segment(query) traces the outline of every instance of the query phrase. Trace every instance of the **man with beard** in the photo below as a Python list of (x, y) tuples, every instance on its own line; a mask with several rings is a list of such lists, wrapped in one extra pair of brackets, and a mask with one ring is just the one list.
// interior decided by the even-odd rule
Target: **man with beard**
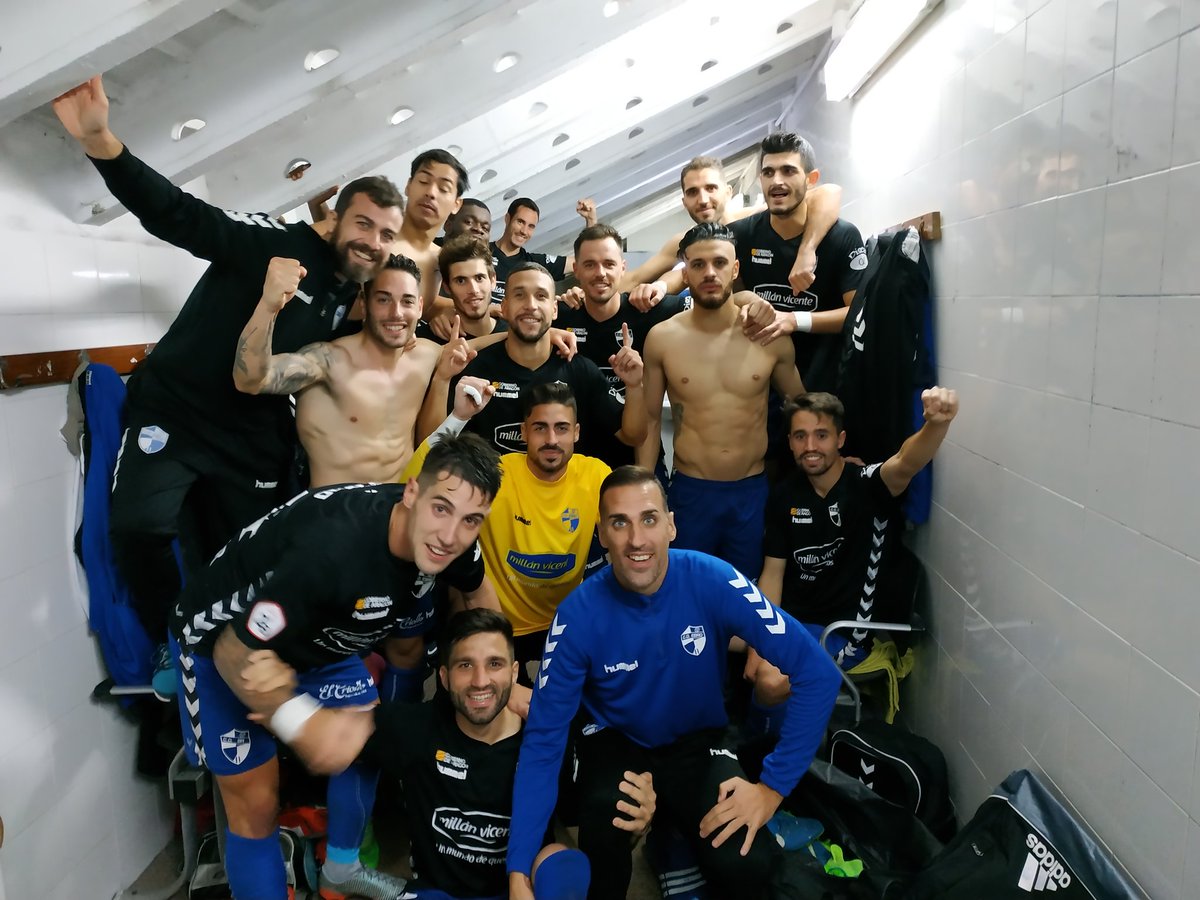
[(760, 182), (768, 208), (731, 225), (737, 244), (740, 284), (770, 301), (777, 311), (775, 322), (756, 336), (763, 344), (780, 335), (792, 334), (798, 367), (807, 387), (814, 391), (835, 391), (840, 355), (842, 324), (867, 268), (867, 254), (857, 227), (838, 218), (816, 245), (817, 264), (814, 281), (799, 291), (787, 279), (797, 248), (812, 240), (806, 196), (820, 178), (811, 144), (794, 133), (774, 133), (763, 140), (760, 149)]
[[(600, 487), (598, 532), (612, 564), (584, 582), (563, 601), (551, 625), (517, 767), (508, 863), (511, 900), (533, 900), (529, 874), (555, 804), (557, 780), (571, 723), (582, 708), (592, 723), (576, 742), (580, 846), (591, 862), (590, 900), (624, 900), (632, 868), (629, 836), (611, 818), (620, 773), (648, 771), (653, 777), (658, 816), (685, 835), (716, 897), (752, 900), (765, 896), (776, 842), (763, 827), (808, 768), (824, 732), (841, 681), (832, 660), (794, 619), (771, 605), (739, 570), (705, 554), (669, 549), (676, 525), (660, 483), (648, 469), (626, 465), (613, 471)], [(731, 743), (723, 700), (726, 648), (737, 634), (790, 676), (786, 724), (775, 750), (765, 758), (759, 783), (747, 781)]]
[[(54, 111), (100, 172), (109, 191), (154, 235), (212, 263), (155, 349), (129, 380), (126, 429), (113, 485), (111, 531), (114, 554), (150, 636), (165, 641), (168, 615), (182, 584), (171, 542), (180, 536), (186, 572), (197, 572), (241, 526), (260, 517), (289, 495), (288, 475), (296, 432), (287, 398), (239, 393), (230, 376), (238, 335), (258, 300), (270, 260), (277, 257), (297, 260), (303, 274), (296, 287), (297, 299), (280, 316), (273, 333), (276, 348), (287, 352), (336, 334), (362, 285), (380, 271), (399, 232), (401, 196), (391, 182), (377, 176), (348, 183), (337, 200), (332, 230), (323, 238), (306, 224), (283, 225), (265, 213), (248, 214), (221, 210), (183, 192), (131, 154), (109, 129), (107, 99), (99, 76), (54, 100)], [(155, 683), (168, 694), (174, 682), (168, 654), (160, 651)]]
[[(507, 329), (507, 323), (497, 316), (491, 298), (491, 291), (495, 278), (491, 252), (486, 242), (470, 234), (461, 234), (445, 242), (438, 255), (438, 266), (442, 282), (441, 291), (452, 299), (453, 307), (448, 313), (452, 325), (454, 315), (458, 317), (461, 333), (469, 338), (482, 337)], [(417, 335), (440, 344), (446, 341), (428, 320), (418, 324)]]
[[(884, 463), (864, 466), (843, 459), (840, 452), (845, 439), (843, 406), (836, 396), (821, 392), (805, 394), (783, 407), (789, 445), (796, 466), (771, 492), (766, 511), (763, 566), (758, 585), (764, 595), (818, 634), (835, 620), (871, 621), (877, 603), (886, 602), (885, 590), (904, 524), (900, 498), (915, 475), (934, 458), (958, 409), (957, 392), (937, 386), (922, 392), (924, 424)], [(756, 701), (765, 709), (786, 700), (788, 688), (777, 669), (761, 661), (750, 651), (745, 676), (756, 683)], [(868, 633), (864, 627), (846, 636), (832, 635), (828, 646), (843, 667), (852, 668), (865, 658)]]
[(480, 535), (487, 572), (516, 636), (516, 657), (521, 666), (522, 683), (527, 683), (526, 663), (539, 659), (548, 626), (560, 601), (583, 580), (587, 571), (603, 563), (603, 551), (594, 541), (599, 487), (611, 468), (599, 459), (574, 453), (580, 433), (576, 400), (569, 386), (559, 382), (527, 384), (519, 393), (523, 415), (521, 434), (526, 443), (525, 452), (502, 454), (503, 485), (494, 502), (493, 513)]
[(508, 327), (504, 341), (480, 350), (462, 373), (491, 381), (496, 391), (489, 405), (472, 419), (467, 429), (478, 434), (502, 452), (525, 452), (525, 442), (521, 434), (522, 412), (519, 398), (521, 390), (528, 384), (559, 381), (569, 385), (578, 405), (581, 430), (580, 452), (602, 458), (607, 436), (613, 436), (627, 447), (636, 447), (646, 439), (648, 421), (642, 390), (642, 360), (625, 328), (621, 348), (609, 358), (611, 367), (626, 388), (624, 406), (610, 390), (607, 380), (592, 361), (578, 355), (569, 360), (553, 355), (550, 327), (558, 312), (553, 277), (542, 265), (526, 262), (512, 272), (501, 310)]
[[(512, 200), (505, 217), (505, 229), (501, 237), (490, 245), (493, 253), (493, 264), (496, 274), (496, 283), (493, 288), (493, 302), (499, 303), (503, 300), (509, 275), (525, 263), (536, 263), (544, 267), (556, 282), (562, 281), (572, 266), (572, 258), (531, 252), (524, 248), (540, 221), (540, 209), (535, 201), (525, 196)], [(596, 223), (596, 204), (592, 199), (577, 201), (576, 211), (584, 220), (589, 227)]]
[[(722, 161), (714, 157), (700, 156), (692, 159), (681, 170), (680, 181), (683, 206), (694, 223), (715, 222), (727, 225), (765, 210), (764, 204), (732, 212), (726, 210), (732, 196), (733, 189), (724, 176)], [(813, 281), (816, 265), (816, 247), (837, 219), (840, 206), (841, 188), (836, 185), (823, 185), (810, 192), (805, 205), (810, 216), (808, 228), (795, 253), (780, 262), (791, 266), (786, 280), (798, 291), (804, 291)], [(679, 293), (684, 287), (684, 274), (677, 269), (679, 247), (684, 231), (672, 236), (655, 255), (622, 278), (621, 291), (630, 293), (632, 301), (641, 308), (647, 308), (667, 296)]]
[[(414, 450), (414, 428), (429, 384), (435, 376), (446, 382), (459, 373), (474, 352), (459, 335), (445, 349), (416, 337), (421, 274), (413, 260), (392, 255), (382, 272), (368, 284), (362, 331), (333, 341), (310, 344), (293, 353), (272, 353), (272, 335), (278, 315), (292, 301), (302, 270), (297, 260), (272, 259), (259, 304), (243, 330), (235, 356), (233, 376), (238, 389), (251, 394), (296, 394), (296, 423), (309, 461), (311, 486), (318, 487), (355, 481), (396, 482)], [(440, 423), (444, 409), (433, 410)], [(436, 426), (426, 423), (422, 434)]]
[[(507, 702), (517, 682), (512, 625), (495, 611), (472, 609), (455, 614), (444, 628), (439, 678), (445, 690), (430, 703), (387, 705), (375, 709), (374, 732), (362, 750), (362, 760), (373, 763), (403, 784), (414, 879), (407, 887), (418, 900), (443, 900), (507, 896), (507, 879), (504, 868), (513, 798), (513, 783), (524, 723)], [(553, 843), (541, 849), (534, 862), (533, 881), (539, 897), (582, 897), (587, 889), (587, 859), (579, 852)], [(646, 832), (656, 806), (651, 774), (627, 771), (614, 777), (613, 826), (634, 836)], [(272, 654), (258, 653), (247, 675), (257, 687), (292, 682), (296, 676)], [(297, 749), (310, 765), (318, 761), (327, 770), (352, 761), (362, 746), (362, 738), (343, 742), (318, 756), (310, 743)]]
[[(496, 453), (474, 435), (444, 439), (431, 448), (417, 477), (402, 485), (341, 485), (301, 494), (247, 527), (186, 584), (171, 623), (180, 665), (180, 711), (186, 749), (193, 764), (207, 766), (218, 782), (228, 819), (225, 865), (233, 895), (244, 898), (284, 898), (287, 894), (277, 828), (278, 766), (272, 734), (304, 753), (315, 752), (314, 765), (347, 734), (366, 740), (372, 718), (359, 710), (376, 703), (376, 689), (360, 656), (380, 641), (411, 608), (419, 581), (439, 575), (472, 602), (493, 600), (476, 539), (501, 482)], [(351, 896), (394, 900), (403, 893), (403, 880), (362, 869), (357, 856), (374, 784), (347, 772), (330, 781), (328, 852), (320, 883), (321, 897), (336, 900)], [(256, 650), (270, 650), (299, 674), (299, 682), (264, 691), (248, 691), (244, 678)]]
[[(651, 417), (650, 432), (656, 438), (660, 434), (663, 391), (670, 396), (674, 429), (673, 473), (670, 485), (670, 503), (678, 518), (676, 547), (708, 552), (729, 562), (753, 579), (757, 577), (762, 561), (762, 519), (768, 488), (763, 462), (767, 447), (767, 401), (770, 387), (789, 398), (804, 392), (790, 342), (779, 341), (763, 346), (748, 338), (738, 323), (744, 312), (729, 301), (738, 269), (732, 232), (722, 224), (706, 223), (693, 227), (680, 243), (687, 279), (694, 307), (654, 327), (646, 340), (646, 403)], [(649, 440), (639, 450), (639, 464), (652, 469), (658, 454), (659, 440)]]
[(416, 262), (422, 277), (422, 313), (429, 313), (433, 309), (438, 293), (438, 247), (434, 241), (450, 216), (458, 212), (463, 202), (462, 195), (469, 186), (468, 174), (462, 163), (445, 149), (431, 149), (421, 153), (412, 161), (409, 179), (405, 186), (406, 205), (403, 221), (395, 243), (394, 252), (405, 255)]

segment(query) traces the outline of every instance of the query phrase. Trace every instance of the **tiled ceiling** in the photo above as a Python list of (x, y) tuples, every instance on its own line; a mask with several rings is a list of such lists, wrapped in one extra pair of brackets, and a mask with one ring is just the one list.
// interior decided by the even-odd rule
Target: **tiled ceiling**
[[(431, 146), (456, 147), (472, 175), (472, 194), (488, 202), (498, 220), (511, 190), (537, 198), (544, 210), (538, 245), (568, 243), (578, 225), (573, 202), (582, 195), (596, 196), (604, 219), (630, 217), (639, 205), (674, 182), (681, 162), (701, 152), (730, 158), (763, 137), (821, 56), (835, 11), (851, 0), (752, 0), (737, 4), (712, 0), (359, 0), (336, 4), (321, 0), (90, 0), (43, 0), (0, 15), (0, 137), (33, 121), (46, 130), (48, 100), (97, 71), (105, 71), (113, 131), (139, 155), (179, 184), (204, 175), (211, 200), (223, 206), (280, 213), (293, 209), (318, 190), (367, 172), (381, 172), (403, 183), (414, 154)], [(87, 165), (74, 159), (46, 187), (80, 221), (101, 223), (122, 212)], [(305, 71), (306, 53), (332, 47), (341, 54), (322, 69)], [(284, 167), (296, 156), (313, 162), (301, 182), (284, 179)], [(177, 141), (171, 135), (177, 123), (196, 117), (207, 126)], [(413, 112), (397, 126), (388, 121), (401, 106)], [(497, 60), (516, 53), (515, 65), (497, 73)]]

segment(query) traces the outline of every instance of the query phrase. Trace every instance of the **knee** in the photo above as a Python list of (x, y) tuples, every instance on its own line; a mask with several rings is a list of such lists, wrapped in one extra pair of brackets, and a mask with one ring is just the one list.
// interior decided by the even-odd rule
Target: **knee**
[(536, 900), (563, 900), (582, 897), (587, 893), (590, 880), (590, 863), (586, 855), (579, 850), (571, 849), (562, 844), (552, 843), (544, 848), (535, 859), (532, 869), (532, 878)]
[(222, 798), (230, 831), (243, 837), (254, 839), (267, 837), (274, 833), (277, 824), (278, 804), (278, 789), (273, 780), (261, 778), (247, 778), (250, 772), (242, 775), (219, 779)]
[(396, 668), (407, 669), (416, 669), (424, 663), (424, 641), (422, 637), (394, 637), (386, 640), (384, 646), (384, 654), (388, 664)]

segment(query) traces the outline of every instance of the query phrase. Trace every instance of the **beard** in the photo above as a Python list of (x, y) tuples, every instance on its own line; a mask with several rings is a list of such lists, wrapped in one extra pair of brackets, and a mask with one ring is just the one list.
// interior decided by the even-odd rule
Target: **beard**
[(498, 690), (495, 698), (495, 702), (491, 707), (480, 709), (471, 707), (465, 697), (471, 690), (457, 692), (453, 691), (449, 692), (451, 702), (456, 711), (473, 724), (479, 726), (489, 725), (506, 707), (510, 697), (512, 688), (511, 684), (505, 688)]
[[(337, 244), (337, 231), (333, 237), (338, 263), (338, 272), (349, 280), (361, 284), (366, 283), (380, 271), (381, 265), (385, 257), (383, 252), (373, 250), (366, 245), (359, 242), (350, 241), (343, 244)], [(370, 261), (365, 260), (358, 256), (355, 250), (372, 256)]]

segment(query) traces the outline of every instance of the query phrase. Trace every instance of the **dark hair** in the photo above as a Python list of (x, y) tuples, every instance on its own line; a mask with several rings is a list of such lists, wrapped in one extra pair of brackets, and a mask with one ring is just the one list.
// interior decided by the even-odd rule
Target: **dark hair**
[(504, 636), (511, 658), (515, 658), (515, 647), (513, 629), (509, 620), (498, 611), (486, 608), (472, 608), (455, 613), (445, 625), (440, 642), (441, 646), (440, 661), (441, 665), (448, 666), (452, 651), (457, 644), (468, 638), (480, 633), (498, 633)]
[(647, 484), (654, 484), (658, 489), (661, 495), (664, 512), (669, 511), (667, 494), (665, 489), (652, 470), (637, 465), (623, 465), (611, 471), (602, 482), (599, 491), (599, 506), (603, 508), (603, 499), (607, 491), (620, 487)]
[(488, 497), (494, 499), (500, 487), (501, 479), (500, 459), (498, 453), (480, 437), (470, 432), (455, 437), (445, 438), (432, 446), (428, 453), (417, 478), (419, 487), (424, 490), (443, 477), (452, 476), (458, 477)]
[(576, 238), (573, 245), (574, 255), (578, 257), (582, 244), (589, 241), (596, 241), (610, 238), (615, 241), (619, 250), (623, 249), (623, 238), (614, 226), (602, 223), (597, 223), (583, 229)]
[(519, 394), (519, 400), (523, 420), (528, 419), (535, 407), (548, 404), (559, 404), (569, 407), (574, 415), (578, 420), (578, 407), (572, 388), (564, 382), (545, 382), (524, 385)]
[(680, 173), (680, 187), (683, 188), (685, 176), (691, 171), (707, 169), (715, 169), (724, 181), (725, 179), (722, 161), (716, 157), (710, 156), (698, 156), (691, 159), (682, 169)]
[(843, 432), (845, 412), (843, 403), (834, 394), (823, 392), (809, 392), (784, 401), (782, 409), (786, 432), (790, 436), (794, 414), (802, 411), (811, 413), (818, 417), (827, 417), (832, 420), (836, 432)]
[(520, 208), (527, 208), (531, 210), (540, 217), (540, 209), (536, 202), (529, 198), (525, 197), (518, 197), (511, 202), (508, 208), (507, 215), (511, 217), (515, 215)]
[(475, 259), (483, 260), (488, 274), (495, 278), (495, 272), (492, 253), (487, 243), (471, 234), (463, 233), (445, 242), (438, 254), (438, 266), (443, 282), (448, 283), (450, 279), (450, 267), (454, 264)]
[(781, 153), (797, 153), (800, 157), (801, 165), (805, 173), (812, 172), (816, 167), (815, 153), (811, 144), (804, 138), (793, 132), (776, 132), (768, 135), (761, 143), (759, 162), (761, 167), (762, 159), (766, 154)]
[(456, 195), (460, 198), (470, 185), (467, 171), (464, 165), (453, 155), (443, 149), (438, 148), (424, 151), (413, 160), (410, 171), (410, 177), (416, 176), (421, 167), (428, 163), (438, 163), (450, 166), (455, 170), (457, 177), (457, 188)]
[(509, 272), (506, 282), (511, 280), (513, 276), (519, 273), (527, 271), (535, 271), (545, 275), (554, 283), (554, 277), (544, 265), (531, 261), (524, 261), (513, 267)]
[(340, 217), (350, 205), (354, 197), (359, 194), (364, 194), (377, 206), (384, 208), (398, 207), (403, 211), (404, 197), (398, 189), (387, 177), (376, 175), (362, 177), (351, 181), (341, 189), (335, 204), (334, 212)]
[[(409, 273), (414, 277), (419, 285), (421, 281), (421, 271), (417, 263), (412, 259), (404, 255), (398, 254), (389, 256), (381, 271), (401, 271)], [(370, 286), (368, 286), (368, 294), (370, 291)]]
[(714, 240), (728, 242), (736, 248), (736, 240), (732, 231), (726, 226), (717, 222), (704, 222), (694, 226), (684, 235), (679, 244), (678, 256), (684, 259), (685, 252), (688, 247), (697, 242)]
[(469, 206), (480, 208), (486, 211), (490, 214), (490, 208), (482, 200), (475, 198), (464, 198), (460, 209)]

